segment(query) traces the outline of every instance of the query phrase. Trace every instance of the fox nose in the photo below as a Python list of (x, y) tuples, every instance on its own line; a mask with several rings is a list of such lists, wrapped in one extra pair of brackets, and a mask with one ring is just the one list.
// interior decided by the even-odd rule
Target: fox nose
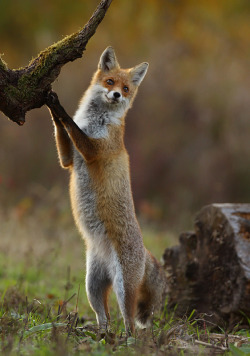
[(118, 92), (114, 92), (114, 94), (113, 95), (115, 99), (117, 99), (122, 95)]

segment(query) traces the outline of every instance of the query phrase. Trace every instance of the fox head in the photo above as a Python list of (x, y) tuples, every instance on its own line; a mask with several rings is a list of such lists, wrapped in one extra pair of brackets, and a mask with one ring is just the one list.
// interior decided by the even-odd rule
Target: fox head
[(130, 107), (135, 96), (138, 88), (146, 74), (148, 67), (148, 63), (144, 62), (132, 68), (128, 69), (121, 69), (116, 57), (115, 53), (112, 47), (108, 47), (102, 54), (98, 65), (98, 69), (92, 81), (99, 87), (99, 93), (103, 102), (109, 105), (114, 106), (120, 106), (127, 109)]
[(123, 124), (126, 112), (130, 108), (135, 97), (137, 90), (143, 79), (147, 71), (148, 63), (142, 63), (130, 69), (121, 69), (115, 55), (115, 53), (112, 47), (108, 47), (102, 54), (100, 58), (97, 70), (93, 77), (91, 84), (83, 96), (77, 111), (75, 112), (74, 120), (87, 135), (94, 138), (103, 138), (108, 136), (108, 125), (111, 129), (112, 123), (115, 126)]

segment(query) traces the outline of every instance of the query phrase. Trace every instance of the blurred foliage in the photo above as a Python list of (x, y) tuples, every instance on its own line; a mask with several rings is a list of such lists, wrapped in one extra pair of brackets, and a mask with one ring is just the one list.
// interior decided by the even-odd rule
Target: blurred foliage
[[(64, 67), (60, 76), (54, 87), (67, 111), (73, 115), (82, 92), (87, 87), (100, 55), (106, 46), (111, 45), (115, 48), (121, 65), (125, 68), (147, 60), (150, 64), (149, 71), (141, 87), (133, 108), (127, 118), (126, 143), (131, 159), (132, 182), (137, 209), (146, 221), (166, 222), (168, 226), (178, 226), (178, 230), (186, 228), (188, 218), (202, 206), (214, 202), (250, 202), (250, 156), (249, 147), (250, 127), (249, 123), (250, 111), (249, 99), (250, 87), (249, 77), (250, 41), (250, 2), (246, 0), (197, 1), (191, 0), (114, 0), (104, 20), (89, 44), (83, 58)], [(35, 187), (40, 186), (49, 189), (56, 185), (63, 195), (67, 194), (67, 174), (61, 170), (57, 161), (52, 129), (48, 113), (45, 108), (31, 112), (24, 127), (20, 128), (0, 116), (0, 197), (3, 208), (20, 206), (21, 210), (30, 209)], [(0, 0), (0, 53), (11, 68), (25, 66), (31, 58), (52, 43), (77, 30), (84, 25), (99, 1), (39, 0)]]

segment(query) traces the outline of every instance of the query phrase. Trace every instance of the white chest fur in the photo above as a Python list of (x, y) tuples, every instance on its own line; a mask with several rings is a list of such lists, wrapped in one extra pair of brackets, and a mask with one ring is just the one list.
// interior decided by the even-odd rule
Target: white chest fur
[(121, 125), (121, 119), (124, 115), (129, 106), (129, 102), (125, 99), (121, 102), (117, 103), (109, 103), (104, 99), (107, 94), (107, 89), (98, 84), (95, 84), (87, 90), (83, 97), (78, 109), (74, 116), (74, 120), (79, 127), (90, 137), (98, 139), (101, 138), (107, 138), (108, 134), (108, 130), (107, 126), (111, 124), (116, 125)]

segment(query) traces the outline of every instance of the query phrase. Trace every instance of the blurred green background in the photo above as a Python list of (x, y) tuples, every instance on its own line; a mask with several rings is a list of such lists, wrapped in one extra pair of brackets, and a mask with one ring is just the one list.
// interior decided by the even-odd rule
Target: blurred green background
[[(249, 71), (250, 49), (250, 0), (211, 0), (207, 1), (183, 0), (113, 0), (105, 18), (88, 44), (83, 58), (64, 66), (58, 80), (53, 86), (67, 112), (73, 116), (82, 93), (87, 87), (103, 50), (110, 45), (114, 46), (121, 67), (130, 67), (144, 61), (150, 62), (148, 74), (142, 84), (135, 102), (127, 117), (126, 145), (130, 155), (133, 192), (138, 214), (143, 222), (168, 229), (179, 231), (192, 227), (193, 216), (202, 206), (214, 202), (250, 202), (250, 152), (249, 148), (250, 126), (250, 88)], [(54, 141), (52, 124), (47, 108), (28, 112), (26, 124), (21, 128), (0, 114), (0, 214), (20, 219), (33, 213), (36, 208), (43, 208), (48, 219), (69, 214), (68, 189), (68, 174), (59, 167)], [(51, 44), (80, 29), (87, 21), (99, 2), (95, 0), (0, 0), (0, 52), (11, 69), (27, 65), (30, 59)]]

